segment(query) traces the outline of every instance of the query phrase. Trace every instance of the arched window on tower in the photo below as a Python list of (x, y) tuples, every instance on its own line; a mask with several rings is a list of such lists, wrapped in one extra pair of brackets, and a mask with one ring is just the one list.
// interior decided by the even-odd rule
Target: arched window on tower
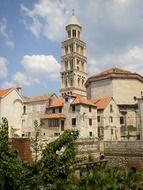
[(65, 46), (65, 54), (68, 54), (68, 46)]
[(78, 86), (80, 86), (80, 78), (78, 78)]
[(70, 86), (73, 86), (73, 79), (71, 77), (70, 82)]
[(79, 66), (77, 66), (77, 70), (79, 71)]
[(75, 37), (76, 37), (76, 30), (72, 30), (72, 36)]
[(73, 44), (70, 44), (70, 52), (73, 52)]
[(71, 31), (69, 29), (68, 34), (68, 38), (71, 38)]
[(82, 87), (84, 87), (84, 79), (82, 79)]
[(73, 59), (71, 59), (70, 62), (70, 68), (72, 71), (73, 67)]
[(68, 69), (68, 61), (65, 61), (65, 71), (69, 70)]
[(82, 71), (84, 71), (84, 62), (82, 61), (81, 63)]
[(68, 85), (67, 79), (65, 79), (65, 87), (69, 86)]

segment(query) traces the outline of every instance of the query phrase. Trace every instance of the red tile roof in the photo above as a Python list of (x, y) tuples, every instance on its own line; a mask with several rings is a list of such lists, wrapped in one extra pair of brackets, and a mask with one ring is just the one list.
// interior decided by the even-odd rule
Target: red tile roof
[(73, 101), (71, 104), (71, 105), (82, 104), (86, 105), (95, 106), (96, 108), (96, 106), (92, 101), (81, 96), (77, 96)]
[(136, 79), (142, 82), (143, 82), (143, 76), (142, 76), (137, 73), (128, 71), (121, 69), (114, 67), (116, 68), (112, 68), (98, 74), (93, 76), (89, 77), (85, 85), (86, 85), (86, 87), (88, 86), (90, 82), (95, 81), (97, 81), (109, 78), (123, 78)]
[(45, 120), (48, 119), (57, 119), (61, 118), (62, 119), (63, 118), (64, 120), (65, 116), (65, 115), (61, 113), (55, 113), (53, 114), (45, 114), (41, 119)]
[(113, 97), (103, 97), (105, 98), (95, 99), (91, 99), (92, 103), (94, 103), (97, 107), (98, 111), (100, 109), (105, 109), (108, 105), (110, 102), (112, 98)]
[(64, 103), (64, 99), (62, 98), (59, 98), (51, 100), (50, 101), (47, 106), (47, 108), (60, 107), (62, 107)]
[(14, 89), (12, 88), (7, 88), (9, 89), (0, 90), (0, 98), (4, 97), (6, 95)]
[(52, 93), (47, 93), (49, 94), (45, 94), (33, 97), (23, 97), (25, 98), (25, 102), (28, 103), (37, 102), (41, 101), (45, 101), (49, 99), (52, 95), (55, 95)]

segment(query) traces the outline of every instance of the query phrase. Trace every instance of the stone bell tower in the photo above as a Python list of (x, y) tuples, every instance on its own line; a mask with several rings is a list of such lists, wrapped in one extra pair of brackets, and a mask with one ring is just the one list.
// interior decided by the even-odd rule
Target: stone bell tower
[(77, 19), (73, 13), (71, 18), (69, 22), (66, 27), (67, 36), (66, 40), (62, 42), (62, 46), (61, 65), (61, 87), (60, 92), (62, 96), (67, 95), (77, 94), (82, 96), (86, 96), (86, 92), (85, 83), (87, 79), (87, 66), (86, 47), (86, 43), (84, 42), (80, 39), (81, 33), (82, 28)]

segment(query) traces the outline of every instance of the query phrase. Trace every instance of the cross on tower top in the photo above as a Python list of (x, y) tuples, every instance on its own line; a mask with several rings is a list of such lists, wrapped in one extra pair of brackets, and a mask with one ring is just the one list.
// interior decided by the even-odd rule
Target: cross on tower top
[(72, 9), (72, 14), (74, 17), (75, 13), (75, 9)]

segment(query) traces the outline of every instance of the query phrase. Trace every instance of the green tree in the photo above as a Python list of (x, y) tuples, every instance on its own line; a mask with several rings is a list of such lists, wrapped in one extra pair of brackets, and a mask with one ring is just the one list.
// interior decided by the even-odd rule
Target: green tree
[(23, 189), (22, 182), (21, 184), (22, 174), (22, 166), (20, 162), (17, 159), (16, 151), (15, 151), (9, 147), (8, 140), (8, 122), (6, 118), (2, 118), (2, 123), (0, 123), (0, 189), (3, 190), (12, 190)]
[(34, 123), (34, 134), (32, 138), (31, 136), (31, 144), (32, 150), (34, 154), (33, 159), (36, 163), (38, 159), (38, 157), (39, 155), (42, 150), (42, 148), (39, 143), (41, 139), (41, 127), (43, 126), (43, 122), (41, 119), (38, 123), (38, 120), (35, 120)]

